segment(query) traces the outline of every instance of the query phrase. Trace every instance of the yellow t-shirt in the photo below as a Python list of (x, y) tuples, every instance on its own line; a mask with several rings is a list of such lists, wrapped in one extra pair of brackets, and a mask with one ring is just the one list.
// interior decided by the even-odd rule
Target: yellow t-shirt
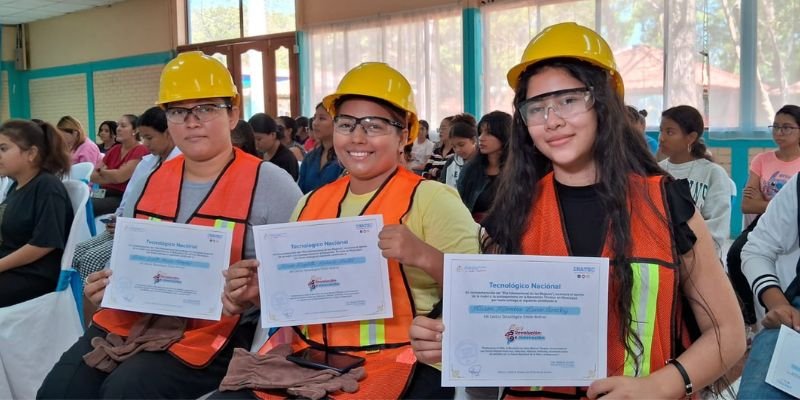
[[(425, 242), (444, 253), (475, 254), (479, 252), (479, 225), (475, 223), (456, 190), (449, 186), (433, 181), (422, 181), (418, 187), (411, 208), (404, 221), (409, 230)], [(404, 264), (405, 271), (411, 290), (417, 314), (422, 316), (428, 314), (441, 297), (438, 285), (434, 279), (420, 268)], [(357, 196), (349, 191), (341, 205), (341, 217), (357, 216), (376, 192), (375, 191)], [(306, 194), (298, 203), (291, 217), (291, 221), (296, 221), (310, 194)]]

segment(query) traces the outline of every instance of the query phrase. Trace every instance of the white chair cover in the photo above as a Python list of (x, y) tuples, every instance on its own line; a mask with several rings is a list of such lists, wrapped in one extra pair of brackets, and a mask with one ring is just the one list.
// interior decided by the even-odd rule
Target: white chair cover
[(22, 303), (0, 309), (0, 398), (29, 399), (35, 398), (36, 392), (47, 374), (60, 357), (83, 334), (82, 319), (80, 314), (82, 295), (79, 274), (70, 268), (76, 244), (90, 238), (85, 208), (89, 195), (89, 189), (85, 183), (77, 181), (65, 181), (64, 184), (70, 197), (75, 216), (61, 262), (62, 271), (58, 287), (56, 291)]

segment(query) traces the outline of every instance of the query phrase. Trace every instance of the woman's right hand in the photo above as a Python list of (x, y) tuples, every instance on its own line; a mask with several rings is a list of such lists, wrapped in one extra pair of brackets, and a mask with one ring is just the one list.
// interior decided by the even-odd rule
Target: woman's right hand
[(765, 328), (774, 329), (780, 328), (781, 325), (785, 325), (797, 331), (800, 331), (800, 310), (797, 309), (790, 304), (781, 304), (770, 309), (763, 320), (762, 323)]
[(109, 269), (105, 269), (91, 274), (86, 278), (84, 285), (84, 295), (94, 305), (99, 307), (104, 295), (104, 292), (109, 282), (109, 278), (113, 272)]
[(412, 348), (417, 359), (422, 362), (428, 364), (434, 364), (440, 362), (442, 358), (442, 335), (444, 328), (442, 321), (422, 316), (419, 316), (414, 319), (409, 332)]
[(224, 292), (222, 296), (223, 308), (223, 312), (227, 315), (234, 315), (241, 314), (253, 305), (260, 306), (260, 301), (257, 272), (257, 268), (260, 263), (256, 260), (240, 260), (229, 267), (223, 274), (225, 278)]

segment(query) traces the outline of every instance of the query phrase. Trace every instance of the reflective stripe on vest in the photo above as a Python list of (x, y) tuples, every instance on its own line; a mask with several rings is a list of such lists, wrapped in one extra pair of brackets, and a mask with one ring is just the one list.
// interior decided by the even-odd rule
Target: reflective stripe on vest
[[(631, 319), (630, 330), (636, 333), (644, 349), (651, 349), (655, 331), (656, 311), (656, 305), (659, 287), (659, 264), (631, 263), (633, 278), (631, 313)], [(640, 363), (637, 367), (634, 355), (626, 352), (625, 360), (624, 375), (629, 376), (645, 376), (650, 375), (651, 351), (644, 351), (641, 358)], [(628, 344), (630, 348), (635, 349), (636, 345), (632, 339), (628, 337)]]
[[(231, 264), (243, 258), (246, 227), (246, 221), (249, 216), (252, 199), (262, 161), (239, 150), (234, 148), (234, 157), (223, 170), (206, 197), (187, 223), (206, 226), (224, 227), (234, 231), (230, 257)], [(136, 203), (134, 215), (138, 218), (160, 221), (176, 221), (183, 176), (184, 159), (182, 155), (160, 165), (149, 177), (142, 194)], [(198, 368), (206, 366), (227, 343), (238, 322), (238, 317), (223, 316), (220, 321), (189, 319), (183, 338), (169, 347), (168, 352), (188, 365)], [(93, 319), (97, 325), (110, 332), (127, 337), (132, 326), (142, 314), (118, 310), (104, 309), (96, 313)]]

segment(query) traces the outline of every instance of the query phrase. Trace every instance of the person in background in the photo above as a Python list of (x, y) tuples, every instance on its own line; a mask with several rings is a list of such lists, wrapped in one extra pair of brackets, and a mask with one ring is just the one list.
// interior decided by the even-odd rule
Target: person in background
[(233, 146), (240, 149), (246, 153), (260, 158), (263, 157), (259, 153), (256, 148), (254, 132), (250, 124), (243, 120), (239, 120), (236, 125), (236, 126), (231, 132), (231, 139)]
[(651, 153), (655, 156), (658, 150), (658, 140), (651, 137), (646, 134), (646, 118), (648, 113), (645, 109), (639, 110), (631, 106), (626, 106), (627, 115), (629, 120), (632, 124), (636, 131), (640, 133), (644, 138)]
[[(743, 370), (738, 392), (738, 399), (796, 399), (765, 381), (778, 340), (780, 329), (783, 325), (796, 332), (800, 330), (800, 267), (782, 281), (777, 265), (779, 257), (798, 249), (798, 175), (794, 174), (772, 199), (741, 250), (742, 270), (751, 284), (757, 300), (767, 311), (762, 323), (764, 328), (754, 337), (750, 351)], [(791, 352), (793, 360), (792, 369), (788, 373), (794, 373), (797, 348), (786, 347), (783, 348)], [(787, 287), (785, 291), (781, 287)]]
[(110, 222), (106, 223), (106, 230), (91, 239), (77, 245), (75, 251), (72, 263), (72, 267), (79, 273), (84, 280), (92, 273), (99, 271), (105, 267), (110, 258), (112, 249), (116, 217), (122, 216), (129, 217), (133, 216), (131, 208), (125, 213), (126, 208), (130, 208), (138, 199), (146, 180), (150, 173), (167, 160), (171, 159), (180, 154), (180, 150), (175, 146), (167, 128), (167, 122), (164, 110), (159, 107), (151, 107), (138, 118), (138, 127), (143, 144), (149, 151), (136, 166), (124, 193), (119, 206), (112, 217)]
[(293, 153), (297, 161), (302, 162), (305, 155), (305, 151), (302, 145), (296, 141), (297, 126), (295, 120), (287, 116), (278, 116), (276, 122), (278, 129), (283, 131), (283, 135), (281, 141), (282, 144)]
[(101, 142), (98, 146), (101, 153), (106, 153), (112, 147), (117, 144), (116, 139), (116, 135), (117, 125), (116, 121), (103, 121), (100, 125), (98, 129), (97, 137)]
[[(21, 120), (10, 120), (0, 125), (0, 175), (10, 177), (13, 182), (0, 208), (0, 307), (7, 307), (55, 291), (61, 270), (60, 263), (73, 219), (73, 207), (60, 177), (67, 175), (70, 168), (70, 157), (62, 136), (53, 126), (45, 122), (37, 123)], [(57, 334), (57, 332), (39, 332), (36, 334)]]
[(434, 143), (428, 139), (428, 123), (422, 119), (419, 123), (420, 126), (419, 131), (419, 135), (413, 143), (412, 150), (412, 159), (409, 165), (409, 169), (416, 173), (421, 175), (430, 157), (433, 153), (434, 147)]
[(253, 129), (255, 136), (257, 150), (263, 153), (263, 159), (272, 163), (278, 166), (290, 174), (295, 181), (298, 179), (298, 163), (292, 152), (281, 143), (285, 132), (279, 127), (274, 119), (265, 113), (257, 113), (250, 118), (248, 122)]
[(748, 340), (757, 330), (753, 291), (742, 271), (741, 251), (748, 239), (749, 233), (755, 229), (760, 215), (766, 211), (768, 205), (775, 196), (800, 169), (800, 107), (793, 105), (784, 105), (776, 114), (770, 127), (773, 139), (779, 149), (756, 154), (751, 163), (749, 177), (743, 192), (741, 208), (743, 213), (757, 215), (732, 244), (727, 255), (727, 266), (729, 275), (742, 304), (743, 316), (747, 325)]
[(314, 130), (314, 116), (307, 119), (306, 130), (306, 138), (303, 143), (303, 146), (306, 153), (307, 154), (311, 152), (319, 145), (319, 141), (316, 137)]
[(453, 146), (454, 151), (454, 155), (447, 160), (440, 174), (439, 181), (447, 184), (452, 187), (456, 187), (460, 177), (463, 166), (477, 155), (477, 129), (475, 124), (471, 124), (467, 121), (456, 121), (452, 126), (450, 133), (450, 140)]
[(479, 154), (464, 166), (458, 181), (457, 187), (463, 201), (472, 214), (474, 219), (479, 222), (483, 219), (495, 200), (495, 194), (497, 190), (499, 176), (508, 155), (508, 144), (511, 133), (512, 119), (511, 115), (501, 111), (494, 111), (483, 116), (478, 124), (479, 136)]
[(318, 144), (313, 150), (306, 154), (304, 161), (300, 167), (300, 176), (298, 181), (301, 191), (305, 194), (327, 183), (334, 181), (343, 173), (344, 169), (338, 161), (337, 156), (333, 147), (333, 120), (321, 102), (315, 109), (315, 113), (312, 124), (314, 137)]
[(682, 105), (667, 109), (662, 114), (659, 139), (659, 151), (668, 158), (659, 163), (660, 167), (677, 179), (688, 179), (692, 197), (710, 231), (718, 253), (730, 235), (731, 205), (732, 187), (727, 172), (707, 155), (707, 149), (702, 139), (704, 128), (703, 117), (697, 109), (687, 105)]
[(103, 157), (98, 146), (94, 142), (88, 139), (80, 122), (72, 116), (64, 116), (57, 122), (57, 128), (64, 133), (64, 141), (71, 154), (72, 165), (83, 162), (89, 162), (96, 166)]
[[(310, 138), (309, 131), (309, 126), (310, 122), (308, 117), (300, 116), (295, 119), (297, 130), (295, 141), (304, 146), (307, 140)], [(308, 151), (304, 147), (304, 152)]]
[(146, 147), (139, 143), (139, 137), (137, 131), (137, 115), (126, 114), (119, 119), (117, 130), (117, 140), (119, 144), (108, 151), (91, 176), (90, 182), (100, 185), (100, 190), (94, 192), (91, 199), (94, 213), (98, 216), (115, 212), (119, 206), (128, 181), (132, 175), (135, 168), (142, 158), (149, 153)]
[[(647, 150), (643, 140), (629, 140), (636, 133), (626, 119), (623, 100), (624, 86), (610, 47), (599, 34), (577, 23), (562, 23), (545, 28), (531, 40), (518, 64), (506, 75), (515, 92), (513, 130), (495, 204), (483, 222), (486, 232), (481, 244), (483, 253), (558, 256), (608, 257), (610, 266), (608, 290), (607, 377), (597, 379), (588, 387), (535, 387), (507, 388), (507, 397), (616, 399), (675, 399), (700, 396), (699, 391), (724, 375), (744, 354), (745, 344), (741, 318), (735, 296), (720, 263), (704, 221), (693, 204), (685, 183), (667, 176)], [(409, 335), (418, 360), (433, 363), (441, 359), (441, 336), (447, 332), (441, 321), (417, 316)]]
[(439, 179), (441, 170), (448, 158), (452, 156), (453, 152), (452, 146), (449, 140), (449, 133), (451, 125), (451, 121), (454, 116), (448, 116), (441, 120), (438, 130), (439, 141), (434, 149), (433, 153), (425, 167), (423, 174), (424, 177), (428, 179)]

